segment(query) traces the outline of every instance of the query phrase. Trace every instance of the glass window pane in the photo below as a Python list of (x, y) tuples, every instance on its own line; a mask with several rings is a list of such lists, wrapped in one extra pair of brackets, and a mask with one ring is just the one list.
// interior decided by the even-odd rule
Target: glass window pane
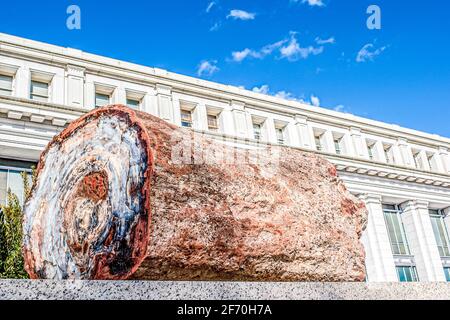
[(397, 272), (399, 281), (402, 282), (413, 282), (418, 281), (417, 273), (416, 272), (416, 268), (413, 266), (399, 266), (397, 267), (396, 268)]
[(217, 116), (215, 115), (208, 115), (207, 117), (208, 125), (208, 129), (212, 131), (217, 131), (218, 129), (218, 125)]
[(105, 94), (96, 93), (95, 100), (96, 107), (102, 107), (108, 105), (110, 102), (110, 96)]
[(277, 142), (280, 144), (284, 144), (284, 132), (283, 128), (276, 128)]
[[(408, 255), (410, 254), (404, 229), (401, 217), (401, 212), (395, 206), (389, 205), (383, 205), (384, 212), (386, 224), (391, 244), (392, 250), (394, 255)], [(395, 210), (391, 209), (394, 208)]]
[(444, 222), (443, 217), (438, 210), (430, 210), (430, 216), (432, 227), (439, 253), (441, 257), (445, 257), (450, 256), (450, 243), (447, 231)]
[(7, 170), (0, 169), (0, 204), (4, 205), (5, 203), (6, 205), (7, 195)]
[(188, 110), (181, 110), (181, 125), (184, 127), (192, 127), (192, 112)]
[(13, 78), (12, 76), (0, 75), (0, 89), (4, 89), (4, 90), (8, 91), (12, 90), (12, 84)]
[(48, 96), (48, 83), (33, 81), (31, 83), (31, 91), (32, 95)]
[(254, 139), (259, 140), (261, 139), (261, 125), (259, 124), (254, 123), (253, 125), (254, 133)]
[(450, 282), (450, 267), (445, 267), (444, 270), (445, 275), (447, 283), (448, 282)]
[(24, 191), (23, 186), (23, 182), (20, 171), (11, 171), (10, 169), (8, 176), (8, 187), (11, 191), (11, 192), (17, 196), (21, 204), (23, 204)]
[(139, 109), (140, 103), (140, 101), (139, 100), (131, 99), (127, 99), (127, 106), (131, 108), (138, 109)]
[(406, 279), (403, 267), (396, 267), (398, 276), (400, 282), (406, 282)]

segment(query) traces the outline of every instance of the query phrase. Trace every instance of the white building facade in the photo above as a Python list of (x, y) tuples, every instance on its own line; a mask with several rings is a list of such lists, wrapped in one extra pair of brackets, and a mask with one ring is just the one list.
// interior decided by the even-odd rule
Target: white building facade
[(146, 67), (82, 52), (78, 50), (50, 45), (0, 33), (0, 202), (5, 204), (7, 189), (24, 198), (20, 173), (36, 164), (40, 154), (51, 138), (71, 122), (93, 108), (113, 103), (120, 103), (149, 113), (180, 126), (188, 126), (200, 132), (250, 145), (257, 143), (281, 144), (322, 154), (334, 164), (349, 190), (365, 202), (369, 211), (368, 226), (362, 240), (366, 250), (366, 268), (368, 282), (401, 281), (450, 281), (450, 139), (325, 109), (177, 74), (154, 68)]

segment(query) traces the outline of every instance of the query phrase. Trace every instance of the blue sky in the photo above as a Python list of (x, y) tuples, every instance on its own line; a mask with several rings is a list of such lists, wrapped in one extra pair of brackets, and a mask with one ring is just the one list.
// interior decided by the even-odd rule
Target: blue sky
[[(271, 1), (257, 0), (235, 1), (231, 0), (153, 1), (132, 0), (124, 1), (40, 1), (9, 1), (0, 12), (0, 32), (11, 34), (63, 46), (67, 46), (98, 54), (214, 81), (315, 103), (319, 100), (321, 106), (428, 132), (450, 137), (450, 1), (440, 0), (427, 4), (421, 1), (393, 0), (276, 0)], [(366, 27), (367, 7), (372, 4), (379, 5), (382, 15), (382, 30), (370, 30)], [(66, 26), (66, 9), (73, 3), (81, 8), (81, 30), (69, 30)]]

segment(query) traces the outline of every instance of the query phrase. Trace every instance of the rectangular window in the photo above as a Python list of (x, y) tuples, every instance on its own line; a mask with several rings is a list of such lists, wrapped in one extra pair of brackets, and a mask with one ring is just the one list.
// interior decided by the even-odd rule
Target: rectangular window
[(107, 94), (97, 93), (95, 95), (95, 107), (98, 108), (105, 106), (110, 104), (110, 95)]
[(448, 233), (445, 226), (444, 217), (443, 213), (439, 210), (430, 210), (429, 211), (434, 235), (436, 240), (440, 256), (443, 257), (450, 257), (450, 245)]
[(127, 106), (130, 108), (136, 109), (139, 110), (140, 108), (140, 102), (141, 104), (140, 100), (128, 98), (127, 97), (126, 102)]
[(261, 132), (262, 132), (261, 128), (261, 124), (253, 123), (254, 139), (259, 141), (260, 139), (261, 141)]
[(0, 75), (0, 94), (5, 95), (11, 96), (12, 94), (12, 89), (13, 77), (11, 76), (4, 75)]
[(217, 115), (214, 115), (208, 114), (207, 118), (208, 124), (208, 129), (211, 131), (217, 132), (219, 128), (218, 126), (218, 122)]
[(415, 266), (397, 266), (396, 268), (399, 281), (402, 282), (417, 282), (418, 278), (416, 268)]
[(31, 81), (30, 95), (30, 99), (43, 102), (47, 102), (49, 98), (49, 83), (37, 81)]
[(368, 152), (369, 158), (370, 160), (374, 160), (374, 150), (375, 144), (370, 144), (372, 145), (367, 145)]
[(284, 137), (284, 129), (282, 128), (276, 128), (277, 143), (281, 145), (284, 145), (285, 142)]
[(188, 110), (181, 109), (181, 125), (184, 127), (192, 127), (192, 111)]
[(444, 272), (446, 279), (447, 282), (450, 282), (450, 267), (444, 267)]
[(393, 155), (392, 146), (385, 146), (384, 151), (386, 159), (386, 162), (389, 164), (394, 164), (394, 159)]
[(434, 160), (434, 156), (433, 154), (429, 154), (428, 156), (427, 154), (427, 159), (429, 166), (430, 170), (433, 171), (436, 169)]
[(315, 139), (316, 150), (318, 151), (322, 151), (322, 145), (321, 140), (322, 140), (320, 135), (317, 135), (313, 138)]
[[(0, 169), (0, 205), (7, 205), (7, 194), (9, 190), (18, 197), (20, 203), (23, 204), (24, 200), (24, 193), (23, 182), (21, 174), (22, 171), (15, 170), (9, 169)], [(31, 182), (31, 174), (29, 174), (29, 182)]]
[(341, 153), (342, 155), (341, 143), (341, 139), (337, 138), (334, 138), (334, 145), (336, 154), (340, 155)]
[(404, 228), (403, 223), (401, 217), (401, 211), (397, 205), (389, 205), (383, 204), (383, 210), (390, 241), (393, 254), (396, 255), (410, 255), (410, 253)]

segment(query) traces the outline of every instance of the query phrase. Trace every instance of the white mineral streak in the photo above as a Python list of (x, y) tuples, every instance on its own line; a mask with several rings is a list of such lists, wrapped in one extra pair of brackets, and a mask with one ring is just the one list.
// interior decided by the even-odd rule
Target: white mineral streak
[[(40, 277), (50, 279), (89, 278), (96, 255), (111, 250), (115, 242), (127, 238), (128, 231), (144, 206), (140, 192), (146, 167), (145, 152), (135, 128), (128, 126), (125, 120), (115, 116), (104, 115), (76, 130), (71, 137), (60, 144), (56, 142), (49, 150), (44, 159), (45, 164), (37, 180), (33, 196), (28, 202), (25, 209), (24, 244), (35, 258), (35, 270), (40, 270)], [(97, 201), (76, 195), (85, 176), (101, 171), (106, 174), (108, 187), (106, 199)], [(114, 240), (109, 246), (103, 245), (114, 219), (117, 227), (115, 231)], [(75, 254), (70, 250), (69, 243), (81, 245), (89, 244), (87, 250), (81, 250)], [(81, 271), (79, 266), (89, 266)], [(41, 241), (31, 241), (32, 237)]]

